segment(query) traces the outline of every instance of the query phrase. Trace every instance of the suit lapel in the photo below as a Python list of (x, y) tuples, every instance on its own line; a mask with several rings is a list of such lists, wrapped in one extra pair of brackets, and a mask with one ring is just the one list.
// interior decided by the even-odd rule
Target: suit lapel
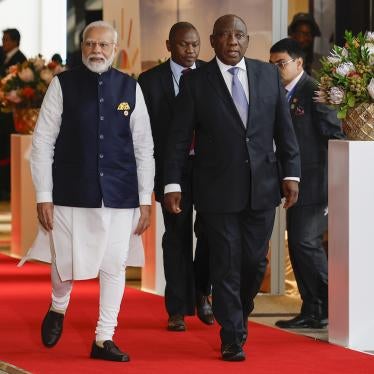
[(305, 72), (304, 72), (300, 79), (297, 83), (295, 87), (295, 89), (291, 97), (290, 103), (291, 101), (292, 103), (292, 98), (298, 95), (301, 90), (302, 90), (305, 83), (307, 79), (307, 76)]
[(169, 104), (172, 105), (175, 97), (174, 85), (173, 84), (172, 72), (170, 66), (170, 60), (168, 60), (163, 64), (163, 68), (161, 71), (161, 84), (167, 98)]
[(256, 92), (258, 81), (258, 72), (255, 65), (251, 60), (247, 59), (245, 59), (248, 80), (249, 94), (249, 104), (248, 117), (246, 129), (247, 134), (253, 129), (253, 125), (251, 123), (251, 118), (253, 118), (253, 111), (256, 110), (255, 106), (251, 104), (255, 102), (255, 96), (254, 92)]
[(215, 90), (225, 105), (226, 107), (230, 108), (233, 113), (237, 118), (237, 121), (236, 121), (242, 130), (245, 129), (229, 90), (225, 82), (221, 72), (219, 68), (215, 58), (209, 62), (208, 76), (208, 80)]

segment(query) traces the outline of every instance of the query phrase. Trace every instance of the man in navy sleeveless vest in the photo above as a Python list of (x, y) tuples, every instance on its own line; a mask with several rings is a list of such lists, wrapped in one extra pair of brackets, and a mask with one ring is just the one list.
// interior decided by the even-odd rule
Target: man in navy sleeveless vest
[(121, 362), (129, 361), (129, 356), (114, 345), (113, 337), (125, 285), (125, 269), (127, 265), (140, 266), (144, 260), (140, 236), (150, 224), (150, 211), (154, 174), (153, 144), (148, 113), (140, 87), (135, 80), (111, 67), (117, 48), (117, 33), (110, 24), (99, 20), (88, 25), (83, 33), (82, 52), (83, 66), (64, 72), (52, 80), (42, 106), (34, 134), (31, 158), (31, 168), (36, 191), (38, 216), (41, 226), (36, 241), (24, 260), (34, 258), (51, 262), (52, 294), (51, 305), (42, 324), (42, 341), (45, 346), (53, 347), (61, 336), (65, 312), (68, 306), (73, 280), (100, 278), (100, 313), (90, 357)]

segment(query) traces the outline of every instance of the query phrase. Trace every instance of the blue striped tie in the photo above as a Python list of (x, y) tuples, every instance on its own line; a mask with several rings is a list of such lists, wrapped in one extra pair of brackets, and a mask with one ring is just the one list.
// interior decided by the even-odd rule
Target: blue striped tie
[(246, 126), (248, 117), (248, 103), (246, 95), (242, 85), (238, 77), (238, 73), (239, 69), (238, 67), (233, 67), (228, 70), (233, 77), (232, 82), (232, 97), (243, 123), (245, 127)]

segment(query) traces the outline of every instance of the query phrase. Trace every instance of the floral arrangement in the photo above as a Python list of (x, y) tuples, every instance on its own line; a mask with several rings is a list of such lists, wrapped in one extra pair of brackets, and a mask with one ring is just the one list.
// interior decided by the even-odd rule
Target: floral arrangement
[(30, 59), (24, 62), (10, 67), (6, 76), (0, 80), (0, 109), (3, 111), (11, 111), (15, 108), (38, 108), (40, 107), (48, 86), (54, 75), (64, 70), (64, 67), (54, 62), (49, 62), (47, 65), (45, 61), (40, 55), (38, 57)]
[(367, 32), (364, 36), (361, 32), (357, 36), (353, 36), (351, 32), (345, 31), (345, 38), (346, 42), (344, 47), (334, 46), (329, 56), (321, 59), (322, 67), (319, 73), (319, 89), (316, 93), (315, 100), (319, 102), (334, 106), (338, 109), (338, 118), (343, 119), (346, 117), (348, 109), (352, 108), (361, 103), (370, 102), (374, 101), (374, 32)]

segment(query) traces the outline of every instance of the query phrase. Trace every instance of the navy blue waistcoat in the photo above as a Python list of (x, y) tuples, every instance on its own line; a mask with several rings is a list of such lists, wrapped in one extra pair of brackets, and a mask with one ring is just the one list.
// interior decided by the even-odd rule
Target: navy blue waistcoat
[(136, 80), (112, 68), (102, 74), (95, 74), (83, 66), (76, 69), (64, 72), (58, 76), (63, 96), (63, 105), (62, 122), (55, 146), (53, 169), (53, 202), (57, 205), (92, 208), (101, 207), (103, 201), (105, 207), (118, 208), (134, 208), (139, 206), (138, 189), (136, 163), (130, 126), (130, 117), (134, 109), (136, 100)]

